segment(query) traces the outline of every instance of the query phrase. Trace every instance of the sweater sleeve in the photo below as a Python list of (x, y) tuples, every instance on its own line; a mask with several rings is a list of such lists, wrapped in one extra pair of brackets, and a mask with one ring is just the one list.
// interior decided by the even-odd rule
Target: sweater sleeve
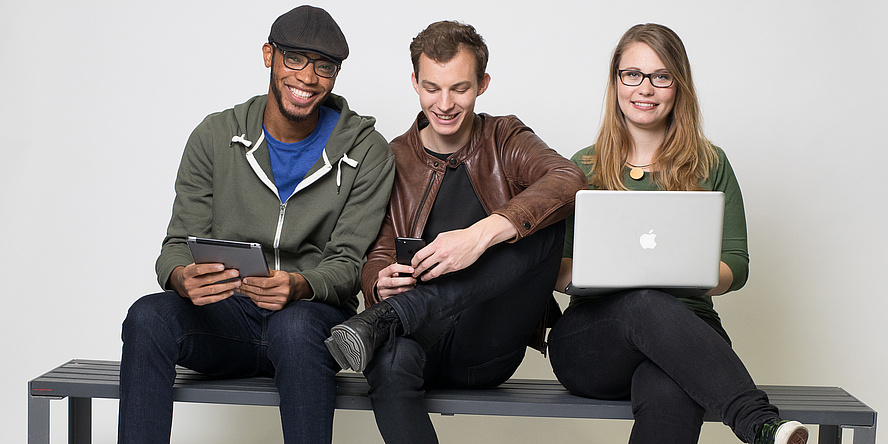
[(384, 216), (391, 192), (395, 168), (394, 157), (383, 137), (376, 132), (370, 151), (375, 153), (375, 160), (362, 168), (349, 193), (348, 201), (340, 214), (335, 228), (325, 249), (324, 259), (314, 268), (300, 272), (312, 288), (314, 293), (313, 300), (339, 305), (354, 294), (359, 286), (360, 271), (371, 243), (375, 239)]
[(721, 260), (730, 268), (733, 275), (733, 281), (728, 291), (738, 290), (744, 286), (748, 278), (749, 264), (745, 211), (740, 187), (733, 170), (726, 156), (722, 150), (717, 148), (719, 158), (719, 162), (714, 173), (710, 173), (710, 177), (714, 178), (712, 189), (716, 191), (722, 191), (725, 195), (725, 205)]
[(185, 238), (190, 235), (209, 237), (212, 223), (213, 188), (213, 161), (212, 150), (206, 149), (210, 142), (204, 136), (207, 121), (205, 120), (192, 133), (188, 140), (181, 159), (175, 184), (176, 197), (173, 204), (172, 213), (166, 236), (163, 241), (160, 254), (155, 265), (158, 282), (163, 289), (170, 289), (167, 282), (174, 268), (191, 264), (193, 260)]

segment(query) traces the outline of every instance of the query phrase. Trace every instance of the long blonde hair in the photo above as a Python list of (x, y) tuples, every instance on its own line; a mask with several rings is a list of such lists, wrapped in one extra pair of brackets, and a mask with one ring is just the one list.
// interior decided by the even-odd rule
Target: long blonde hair
[(619, 107), (617, 91), (618, 71), (621, 58), (629, 45), (637, 42), (644, 43), (654, 51), (674, 78), (676, 93), (673, 109), (667, 118), (665, 138), (652, 159), (655, 169), (653, 179), (660, 188), (666, 190), (698, 190), (700, 182), (708, 176), (711, 165), (717, 162), (717, 154), (709, 141), (703, 136), (699, 105), (691, 74), (690, 64), (683, 44), (677, 34), (667, 27), (656, 24), (639, 24), (629, 29), (622, 37), (615, 49), (612, 58), (606, 95), (603, 121), (596, 141), (594, 154), (581, 159), (583, 163), (595, 165), (590, 184), (599, 189), (625, 190), (622, 173), (632, 146), (632, 141), (622, 112)]

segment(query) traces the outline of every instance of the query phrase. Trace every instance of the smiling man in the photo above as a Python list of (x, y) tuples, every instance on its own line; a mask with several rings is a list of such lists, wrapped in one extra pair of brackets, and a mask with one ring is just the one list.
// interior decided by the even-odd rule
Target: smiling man
[[(385, 221), (362, 271), (362, 288), (368, 310), (335, 327), (326, 345), (342, 367), (364, 372), (371, 386), (370, 395), (379, 429), (386, 443), (437, 443), (436, 435), (422, 400), (426, 388), (489, 388), (506, 381), (522, 361), (529, 342), (543, 347), (540, 326), (553, 298), (551, 289), (558, 271), (563, 235), (562, 219), (572, 213), (575, 192), (586, 187), (585, 177), (577, 167), (550, 148), (514, 116), (497, 117), (473, 112), (477, 98), (487, 90), (491, 78), (486, 72), (488, 49), (481, 36), (469, 25), (447, 21), (434, 23), (415, 37), (410, 47), (414, 71), (411, 79), (422, 109), (411, 129), (391, 142), (396, 161), (395, 183)], [(427, 243), (408, 264), (396, 264), (397, 237), (421, 238)]]
[[(272, 25), (268, 43), (262, 46), (265, 65), (271, 70), (269, 93), (205, 118), (188, 139), (179, 169), (172, 215), (156, 266), (158, 281), (166, 292), (144, 296), (132, 305), (124, 322), (120, 383), (119, 443), (169, 443), (172, 421), (175, 366), (180, 365), (217, 377), (273, 376), (280, 395), (280, 413), (285, 443), (331, 443), (337, 364), (322, 344), (332, 327), (357, 312), (360, 267), (384, 217), (394, 174), (394, 157), (383, 137), (374, 129), (375, 119), (356, 114), (332, 89), (348, 50), (345, 36), (331, 16), (323, 9), (302, 5), (280, 16)], [(269, 277), (245, 277), (219, 263), (195, 263), (185, 242), (188, 235), (260, 243), (271, 268)]]

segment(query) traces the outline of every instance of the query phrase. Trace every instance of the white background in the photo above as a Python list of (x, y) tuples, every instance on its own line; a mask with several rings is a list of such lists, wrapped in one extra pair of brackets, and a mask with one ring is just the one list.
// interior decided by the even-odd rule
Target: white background
[[(885, 193), (888, 40), (881, 30), (888, 17), (885, 1), (606, 1), (452, 1), (443, 3), (396, 1), (359, 2), (319, 1), (341, 25), (352, 49), (334, 88), (360, 113), (378, 117), (378, 128), (388, 140), (406, 131), (419, 107), (410, 83), (409, 41), (432, 20), (458, 19), (475, 25), (490, 46), (491, 89), (479, 99), (476, 110), (496, 114), (516, 114), (565, 157), (593, 142), (598, 127), (609, 56), (620, 35), (634, 23), (657, 22), (675, 29), (687, 46), (702, 104), (707, 136), (727, 151), (743, 189), (748, 220), (751, 273), (747, 287), (715, 301), (738, 352), (759, 384), (840, 385), (880, 412), (888, 411), (888, 378), (884, 378), (886, 326), (885, 253), (888, 208)], [(275, 18), (297, 4), (283, 2), (162, 0), (139, 2), (102, 0), (29, 2), (5, 0), (0, 5), (0, 136), (3, 140), (0, 196), (4, 301), (0, 313), (0, 443), (26, 441), (26, 381), (70, 359), (120, 359), (120, 324), (129, 305), (140, 296), (157, 290), (153, 266), (169, 218), (176, 170), (187, 135), (207, 115), (267, 91), (268, 76), (259, 51)], [(434, 415), (442, 442), (626, 442), (630, 421), (595, 421)], [(280, 422), (275, 408), (176, 405), (173, 442), (280, 442)], [(370, 412), (337, 412), (335, 430), (336, 443), (381, 442)], [(94, 402), (94, 443), (115, 442), (117, 401)], [(531, 351), (517, 376), (552, 378), (549, 362)], [(724, 425), (706, 424), (701, 443), (738, 442)], [(52, 440), (65, 442), (65, 402), (53, 402)]]

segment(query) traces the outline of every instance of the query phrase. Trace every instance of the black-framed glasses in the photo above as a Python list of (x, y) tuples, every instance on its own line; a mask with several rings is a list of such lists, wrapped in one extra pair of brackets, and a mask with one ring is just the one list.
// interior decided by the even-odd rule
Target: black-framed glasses
[(674, 76), (667, 72), (644, 73), (637, 70), (618, 70), (618, 75), (622, 83), (626, 86), (633, 87), (641, 85), (646, 77), (648, 78), (652, 86), (659, 88), (666, 88), (671, 86), (674, 82)]
[(304, 69), (308, 64), (312, 64), (315, 74), (321, 77), (328, 78), (334, 77), (341, 66), (329, 60), (323, 58), (313, 59), (302, 53), (293, 51), (284, 50), (278, 47), (276, 43), (272, 42), (273, 46), (282, 53), (284, 65), (289, 69), (298, 70)]

